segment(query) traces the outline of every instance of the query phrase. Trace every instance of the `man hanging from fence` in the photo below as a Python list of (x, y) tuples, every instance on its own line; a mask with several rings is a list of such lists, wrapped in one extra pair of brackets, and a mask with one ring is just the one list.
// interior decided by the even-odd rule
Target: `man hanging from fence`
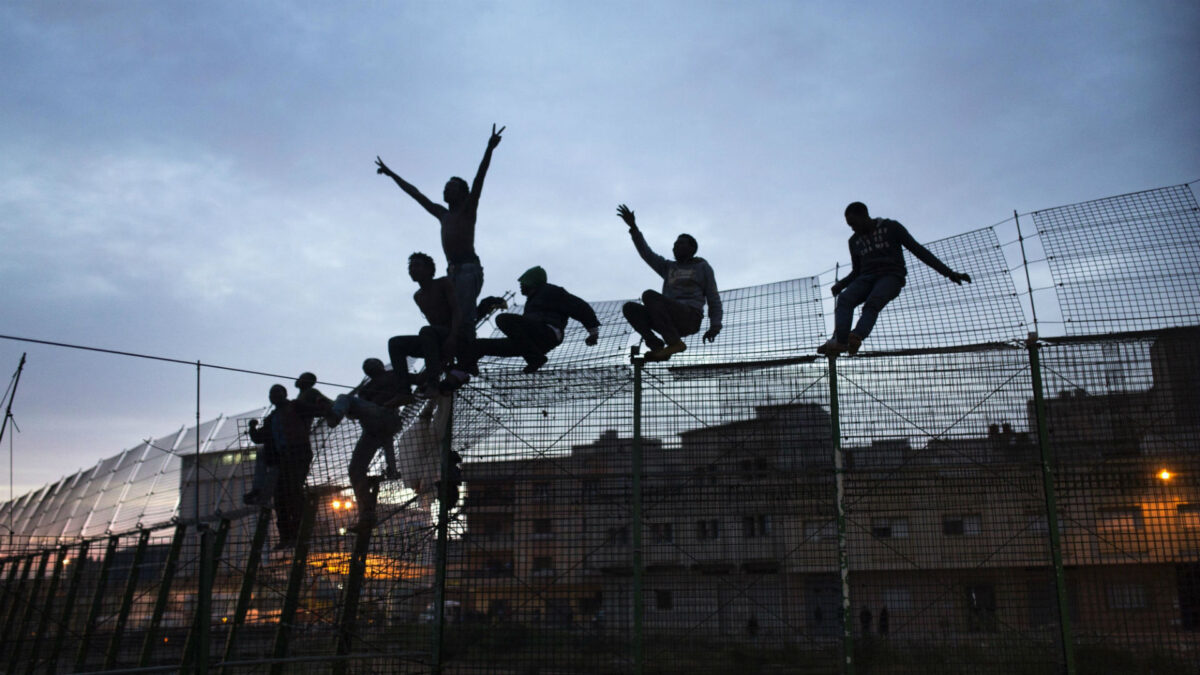
[(304, 496), (304, 487), (313, 456), (309, 440), (309, 427), (303, 416), (298, 412), (294, 403), (287, 398), (287, 389), (282, 385), (275, 384), (269, 389), (269, 399), (274, 408), (259, 426), (258, 420), (249, 420), (249, 439), (263, 446), (260, 452), (267, 466), (277, 469), (273, 500), (276, 513), (276, 521), (280, 539), (275, 549), (295, 546), (298, 535)]
[[(972, 282), (969, 274), (955, 272), (914, 239), (899, 222), (883, 218), (872, 218), (863, 202), (854, 202), (845, 207), (845, 220), (855, 233), (848, 239), (853, 268), (849, 275), (834, 283), (831, 290), (836, 298), (834, 335), (816, 351), (830, 357), (845, 352), (854, 355), (870, 333), (882, 308), (899, 295), (906, 282), (907, 271), (902, 249), (906, 248), (927, 265), (958, 285)], [(854, 310), (860, 303), (863, 307), (854, 330), (850, 330)]]
[(393, 371), (388, 371), (381, 360), (368, 357), (361, 366), (368, 379), (348, 394), (338, 395), (326, 417), (328, 427), (336, 427), (345, 416), (357, 420), (361, 428), (361, 435), (354, 448), (348, 468), (348, 473), (359, 511), (359, 520), (351, 529), (359, 531), (373, 527), (377, 520), (377, 497), (379, 481), (368, 476), (368, 469), (378, 451), (383, 448), (386, 467), (384, 477), (393, 480), (399, 478), (395, 457), (394, 440), (402, 425), (400, 417), (395, 409), (383, 405), (394, 397), (398, 387), (398, 378)]
[[(412, 298), (430, 324), (421, 328), (417, 335), (394, 336), (388, 342), (388, 353), (400, 384), (398, 397), (390, 404), (405, 404), (413, 401), (409, 390), (414, 383), (424, 387), (428, 393), (436, 390), (445, 363), (455, 357), (460, 345), (462, 314), (458, 309), (458, 299), (455, 287), (449, 277), (434, 278), (435, 265), (431, 256), (417, 251), (409, 257), (409, 276), (420, 286)], [(423, 373), (414, 379), (408, 372), (407, 356), (422, 357), (425, 363)]]
[[(597, 344), (600, 323), (589, 304), (561, 287), (547, 282), (546, 270), (536, 265), (519, 276), (520, 292), (527, 297), (522, 315), (507, 313), (499, 314), (495, 320), (496, 326), (506, 337), (500, 338), (478, 339), (471, 357), (465, 357), (464, 368), (470, 368), (479, 357), (488, 356), (523, 357), (526, 363), (524, 373), (533, 373), (548, 361), (547, 354), (561, 343), (569, 319), (575, 319), (589, 331), (585, 345), (592, 346)], [(452, 370), (447, 377), (447, 388), (454, 388), (461, 383), (462, 371)]]
[(393, 172), (381, 159), (377, 157), (377, 173), (391, 177), (400, 188), (440, 222), (442, 244), (447, 263), (447, 274), (454, 287), (461, 319), (458, 325), (462, 331), (461, 340), (467, 345), (474, 339), (476, 302), (483, 285), (483, 269), (474, 247), (478, 203), (494, 149), (500, 142), (505, 126), (498, 129), (494, 124), (484, 155), (469, 190), (465, 180), (456, 176), (449, 179), (444, 188), (443, 195), (447, 207), (434, 203), (412, 185)]
[(623, 312), (629, 323), (642, 337), (649, 351), (644, 358), (648, 361), (665, 361), (675, 354), (685, 350), (686, 346), (682, 339), (699, 331), (706, 301), (709, 309), (709, 328), (703, 335), (704, 342), (712, 342), (721, 331), (722, 305), (713, 270), (705, 259), (697, 257), (698, 243), (690, 234), (680, 234), (673, 245), (674, 261), (667, 260), (650, 249), (636, 223), (634, 212), (622, 203), (617, 212), (627, 225), (637, 251), (643, 259), (664, 281), (661, 293), (647, 289), (642, 295), (642, 303), (629, 302), (624, 305)]
[[(333, 403), (316, 388), (317, 378), (312, 372), (304, 372), (295, 380), (294, 385), (299, 392), (292, 403), (295, 413), (299, 415), (310, 432), (315, 418), (324, 417)], [(271, 500), (278, 477), (278, 465), (268, 464), (262, 454), (256, 457), (251, 490), (242, 497), (245, 504), (265, 504)]]

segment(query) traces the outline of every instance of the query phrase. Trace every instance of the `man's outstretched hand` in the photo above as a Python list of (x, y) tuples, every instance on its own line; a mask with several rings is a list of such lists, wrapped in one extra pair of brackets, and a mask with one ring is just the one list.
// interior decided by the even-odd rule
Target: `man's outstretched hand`
[(970, 276), (966, 273), (953, 272), (949, 279), (960, 286), (964, 281), (968, 283), (972, 283)]
[(710, 343), (713, 342), (722, 329), (718, 327), (710, 328), (705, 332), (703, 336), (703, 340)]
[(617, 209), (617, 214), (628, 226), (632, 230), (637, 228), (634, 212), (624, 204), (620, 204)]
[(390, 177), (395, 175), (385, 163), (377, 156), (376, 162), (377, 168), (377, 174), (386, 175)]
[(502, 139), (501, 135), (507, 126), (503, 126), (497, 131), (495, 123), (493, 125), (492, 132), (488, 142), (488, 148), (493, 149), (500, 143)]

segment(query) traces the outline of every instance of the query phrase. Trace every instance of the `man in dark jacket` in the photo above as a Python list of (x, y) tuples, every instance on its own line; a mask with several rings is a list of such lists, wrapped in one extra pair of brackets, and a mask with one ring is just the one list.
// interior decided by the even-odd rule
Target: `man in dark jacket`
[[(861, 202), (852, 202), (845, 210), (846, 223), (855, 231), (848, 241), (853, 266), (851, 273), (834, 284), (831, 290), (837, 298), (835, 309), (835, 331), (833, 337), (817, 349), (818, 353), (833, 356), (845, 351), (854, 355), (872, 329), (882, 308), (900, 293), (906, 282), (907, 271), (903, 253), (905, 247), (920, 260), (958, 285), (972, 280), (968, 274), (953, 271), (912, 237), (898, 221), (881, 218), (871, 218), (866, 205)], [(863, 308), (854, 330), (850, 330), (854, 308), (861, 304)]]
[(629, 227), (629, 231), (639, 255), (663, 280), (662, 293), (647, 289), (642, 295), (642, 303), (628, 302), (623, 307), (623, 312), (631, 326), (641, 335), (649, 352), (644, 358), (648, 361), (665, 361), (674, 354), (685, 350), (686, 346), (681, 338), (699, 332), (706, 302), (709, 310), (709, 327), (702, 339), (711, 343), (722, 329), (722, 304), (712, 268), (703, 258), (696, 257), (699, 245), (690, 234), (680, 234), (673, 246), (674, 261), (667, 260), (650, 249), (636, 223), (634, 212), (622, 203), (618, 208), (618, 214)]
[(547, 275), (542, 267), (532, 267), (519, 277), (520, 290), (527, 298), (522, 315), (507, 313), (498, 314), (495, 321), (497, 328), (507, 337), (477, 340), (472, 361), (482, 356), (521, 356), (527, 362), (523, 372), (533, 373), (548, 361), (546, 354), (561, 343), (568, 319), (579, 321), (590, 332), (584, 343), (593, 347), (597, 342), (600, 323), (589, 304), (559, 286), (547, 283)]
[(278, 468), (274, 494), (277, 527), (280, 539), (276, 549), (294, 546), (299, 532), (299, 524), (303, 506), (304, 487), (313, 456), (309, 441), (309, 428), (307, 422), (297, 411), (292, 401), (288, 400), (286, 387), (276, 384), (269, 389), (269, 399), (275, 408), (267, 415), (261, 427), (256, 419), (249, 422), (249, 436), (253, 442), (263, 445), (262, 451), (266, 464)]

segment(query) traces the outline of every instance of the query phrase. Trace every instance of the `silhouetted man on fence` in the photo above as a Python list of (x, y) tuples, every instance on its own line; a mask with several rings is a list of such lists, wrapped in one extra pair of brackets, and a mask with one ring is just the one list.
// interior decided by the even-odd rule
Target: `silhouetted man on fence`
[[(296, 380), (294, 385), (299, 392), (292, 403), (294, 410), (301, 418), (310, 430), (314, 419), (325, 416), (333, 403), (321, 392), (314, 387), (317, 381), (315, 374), (305, 371)], [(278, 479), (278, 466), (267, 463), (264, 455), (259, 455), (255, 462), (252, 484), (252, 489), (243, 496), (243, 501), (247, 504), (266, 504), (274, 493), (274, 487)]]
[(257, 420), (249, 421), (249, 436), (253, 442), (263, 445), (262, 451), (265, 463), (278, 469), (274, 492), (274, 504), (280, 540), (276, 549), (294, 546), (299, 533), (299, 526), (303, 505), (304, 487), (313, 456), (309, 440), (309, 428), (307, 422), (297, 411), (293, 401), (288, 400), (286, 387), (276, 384), (269, 389), (269, 399), (274, 407), (260, 426)]
[(685, 350), (686, 346), (681, 338), (699, 332), (706, 301), (709, 309), (709, 329), (702, 335), (705, 341), (712, 342), (721, 330), (722, 304), (712, 268), (703, 258), (696, 257), (699, 245), (690, 234), (680, 234), (673, 246), (674, 261), (667, 260), (650, 249), (636, 223), (634, 212), (622, 203), (618, 208), (618, 214), (626, 223), (638, 253), (649, 266), (664, 279), (662, 293), (647, 289), (642, 295), (642, 305), (631, 301), (623, 306), (623, 312), (629, 323), (642, 337), (650, 351), (644, 358), (648, 361), (665, 361), (675, 354)]
[(597, 344), (600, 323), (589, 304), (561, 287), (547, 282), (547, 274), (542, 267), (532, 267), (519, 277), (520, 290), (527, 298), (522, 315), (507, 313), (498, 314), (494, 322), (505, 338), (477, 339), (474, 355), (464, 367), (470, 368), (480, 356), (521, 356), (527, 362), (523, 372), (533, 373), (547, 362), (546, 354), (561, 343), (568, 319), (579, 321), (590, 332), (584, 343), (591, 347)]
[(401, 386), (399, 403), (411, 402), (409, 389), (415, 381), (408, 371), (406, 356), (421, 357), (425, 360), (425, 369), (419, 380), (429, 390), (434, 390), (439, 381), (444, 365), (454, 357), (462, 346), (460, 342), (462, 315), (458, 308), (458, 299), (455, 287), (448, 277), (434, 278), (435, 268), (433, 259), (425, 253), (417, 252), (409, 257), (409, 275), (420, 287), (412, 297), (429, 324), (419, 330), (418, 335), (393, 336), (388, 343), (388, 352)]
[(401, 420), (396, 410), (383, 405), (395, 396), (399, 380), (393, 371), (387, 371), (382, 361), (374, 357), (364, 361), (362, 368), (369, 379), (348, 394), (338, 396), (326, 417), (329, 427), (336, 427), (345, 416), (358, 420), (362, 433), (354, 448), (348, 468), (348, 473), (359, 509), (359, 520), (352, 528), (356, 531), (373, 527), (377, 519), (376, 513), (378, 482), (366, 474), (378, 450), (384, 449), (386, 469), (385, 477), (393, 480), (399, 477), (394, 450), (394, 438), (402, 426)]
[(494, 124), (492, 133), (473, 182), (469, 189), (465, 180), (456, 176), (449, 179), (444, 188), (443, 195), (447, 207), (436, 204), (391, 170), (381, 159), (377, 157), (377, 173), (391, 177), (401, 189), (415, 200), (440, 222), (442, 244), (447, 263), (447, 275), (454, 285), (458, 309), (462, 316), (459, 325), (466, 343), (474, 338), (476, 302), (483, 285), (483, 269), (474, 248), (475, 230), (479, 198), (494, 149), (500, 142), (505, 126), (497, 130)]
[[(855, 233), (848, 239), (853, 268), (850, 274), (833, 284), (831, 291), (836, 298), (834, 336), (818, 348), (818, 353), (833, 356), (845, 352), (856, 354), (863, 341), (868, 337), (882, 308), (899, 295), (906, 282), (907, 271), (902, 249), (906, 248), (927, 265), (958, 285), (972, 280), (968, 274), (953, 271), (912, 237), (902, 225), (894, 220), (870, 217), (867, 206), (860, 202), (853, 202), (845, 208), (845, 220)], [(854, 308), (861, 304), (863, 308), (854, 330), (850, 330)]]

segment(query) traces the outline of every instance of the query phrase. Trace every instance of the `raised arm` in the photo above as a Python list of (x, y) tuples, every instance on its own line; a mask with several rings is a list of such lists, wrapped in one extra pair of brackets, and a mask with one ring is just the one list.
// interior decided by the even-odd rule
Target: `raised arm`
[(394, 172), (377, 156), (377, 174), (389, 176), (405, 192), (416, 201), (428, 212), (436, 218), (440, 218), (444, 213), (446, 209), (440, 205), (433, 202), (420, 192), (417, 188), (406, 181)]
[(927, 249), (915, 240), (905, 228), (901, 228), (899, 234), (901, 244), (911, 252), (921, 261), (955, 283), (960, 285), (964, 280), (970, 284), (971, 280), (968, 274), (955, 272), (946, 265)]
[(502, 139), (501, 134), (507, 128), (502, 126), (498, 131), (495, 126), (497, 125), (493, 124), (492, 133), (488, 141), (485, 152), (472, 184), (470, 196), (471, 200), (477, 204), (481, 193), (485, 177), (489, 167), (493, 151)]
[(628, 225), (630, 235), (640, 256), (656, 273), (665, 278), (669, 269), (668, 263), (663, 257), (658, 255), (649, 247), (636, 223), (634, 212), (623, 203), (618, 206), (617, 215)]

